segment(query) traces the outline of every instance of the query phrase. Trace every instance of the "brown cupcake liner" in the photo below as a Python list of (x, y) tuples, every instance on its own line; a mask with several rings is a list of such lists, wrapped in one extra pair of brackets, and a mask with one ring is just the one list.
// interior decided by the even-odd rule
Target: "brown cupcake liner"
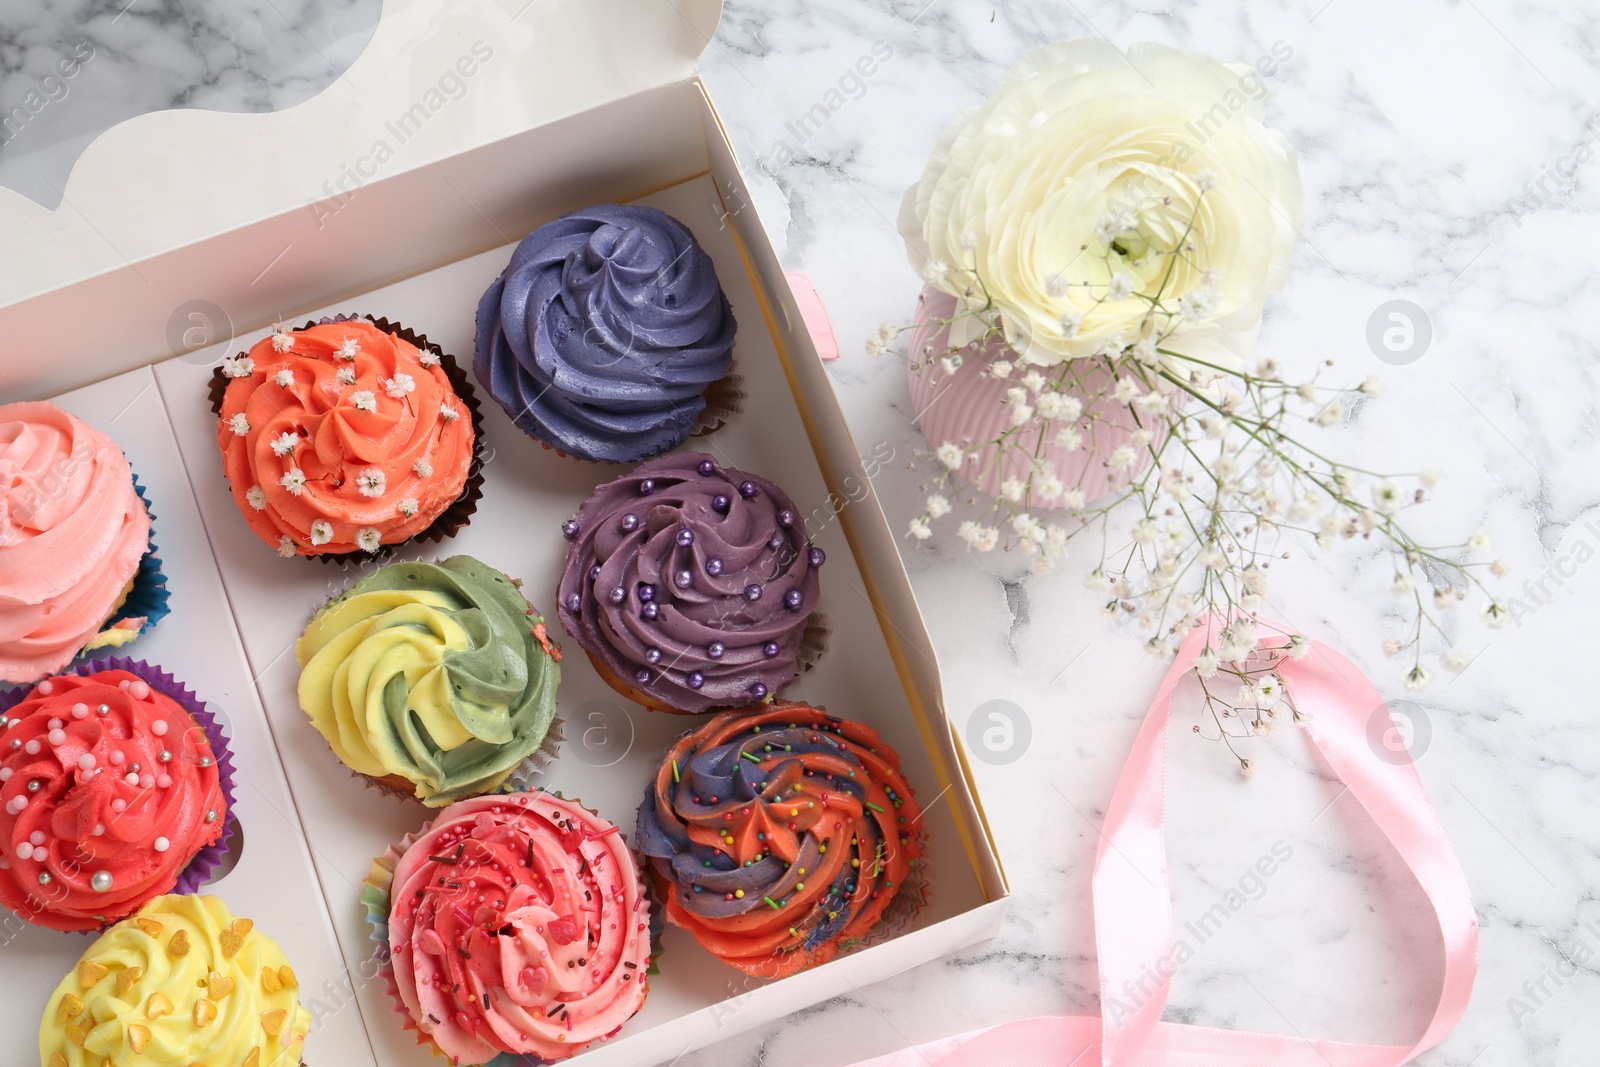
[(798, 658), (799, 666), (797, 677), (813, 669), (827, 650), (832, 633), (831, 627), (825, 615), (819, 611), (815, 611), (808, 617), (802, 636)]
[[(469, 524), (482, 493), (484, 468), (489, 460), (480, 403), (466, 373), (451, 355), (419, 333), (387, 319), (370, 316), (341, 315), (308, 322), (296, 329), (308, 329), (324, 323), (363, 318), (382, 331), (438, 356), (440, 365), (458, 398), (468, 411), (474, 435), (471, 466), (460, 495), (424, 530), (403, 541), (380, 545), (376, 552), (356, 551), (295, 556), (319, 561), (344, 563), (388, 559), (400, 548), (412, 544), (435, 543), (454, 535)], [(213, 371), (207, 391), (213, 414), (220, 416), (226, 390), (231, 381), (218, 365)]]
[(702, 411), (690, 436), (695, 437), (708, 436), (732, 420), (734, 416), (742, 412), (743, 403), (747, 395), (743, 389), (742, 378), (730, 363), (730, 370), (725, 376), (709, 386), (703, 395), (707, 405)]

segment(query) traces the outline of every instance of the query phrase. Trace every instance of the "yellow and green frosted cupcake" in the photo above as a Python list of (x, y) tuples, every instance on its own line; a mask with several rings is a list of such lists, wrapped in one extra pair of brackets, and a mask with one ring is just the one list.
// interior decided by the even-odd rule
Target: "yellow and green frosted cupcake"
[(107, 1062), (145, 1067), (190, 1067), (196, 1063), (244, 1067), (298, 1067), (311, 1015), (299, 1002), (297, 979), (274, 940), (254, 931), (251, 920), (233, 917), (217, 897), (168, 895), (153, 900), (133, 916), (111, 927), (86, 951), (76, 967), (55, 987), (40, 1025), (40, 1059), (43, 1067), (100, 1067)]
[(472, 557), (460, 555), (438, 562), (404, 561), (383, 566), (319, 609), (295, 647), (301, 670), (298, 691), (301, 707), (347, 768), (381, 785), (435, 807), (518, 784), (514, 779), (537, 769), (554, 748), (555, 693), (559, 680), (559, 649), (548, 637), (543, 617), (527, 604), (513, 579)]

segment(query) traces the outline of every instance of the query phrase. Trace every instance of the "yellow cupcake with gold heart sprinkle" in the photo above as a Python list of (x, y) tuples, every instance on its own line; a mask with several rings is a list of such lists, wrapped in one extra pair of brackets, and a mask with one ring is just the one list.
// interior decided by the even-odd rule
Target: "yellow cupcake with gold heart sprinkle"
[(169, 895), (155, 898), (133, 916), (108, 928), (53, 991), (40, 1025), (41, 1067), (99, 1067), (106, 1062), (154, 1067), (189, 1067), (195, 1063), (257, 1067), (298, 1067), (311, 1015), (298, 1001), (299, 983), (275, 941), (256, 931), (251, 920), (233, 917), (218, 897)]

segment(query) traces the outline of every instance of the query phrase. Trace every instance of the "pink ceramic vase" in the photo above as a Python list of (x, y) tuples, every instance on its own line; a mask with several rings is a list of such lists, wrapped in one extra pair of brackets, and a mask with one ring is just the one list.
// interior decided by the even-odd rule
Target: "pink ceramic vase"
[[(976, 342), (962, 351), (963, 363), (952, 375), (944, 372), (937, 359), (949, 349), (947, 322), (955, 312), (956, 297), (930, 286), (924, 288), (910, 336), (909, 382), (916, 422), (933, 449), (949, 441), (965, 447), (993, 439), (1011, 425), (1011, 409), (1006, 402), (1007, 392), (1028, 369), (1008, 346), (992, 340), (979, 351)], [(1036, 415), (1013, 440), (1029, 442), (1029, 448), (1010, 447), (1002, 461), (996, 462), (997, 445), (989, 444), (970, 455), (956, 474), (964, 481), (989, 494), (998, 495), (1001, 483), (1009, 478), (1026, 479), (1031, 461), (1032, 445), (1042, 428), (1045, 437), (1041, 455), (1050, 461), (1065, 486), (1081, 488), (1087, 501), (1093, 501), (1123, 486), (1149, 466), (1149, 453), (1139, 448), (1140, 460), (1128, 471), (1111, 471), (1105, 461), (1118, 446), (1130, 443), (1136, 427), (1126, 407), (1113, 401), (1087, 399), (1103, 391), (1107, 372), (1100, 370), (1084, 374), (1084, 414), (1075, 424), (1059, 420), (1047, 424)], [(1058, 431), (1069, 425), (1077, 427), (1084, 443), (1070, 452), (1054, 442)], [(1002, 360), (1018, 362), (1008, 381), (987, 373), (991, 365)], [(1030, 510), (1039, 510), (1037, 498), (1030, 502)]]

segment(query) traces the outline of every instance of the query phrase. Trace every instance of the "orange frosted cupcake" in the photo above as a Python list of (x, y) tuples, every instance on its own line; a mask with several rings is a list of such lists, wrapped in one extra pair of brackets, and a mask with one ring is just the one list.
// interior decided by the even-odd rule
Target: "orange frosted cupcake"
[(382, 320), (339, 317), (294, 330), (281, 329), (219, 367), (213, 378), (212, 397), (225, 473), (236, 503), (253, 532), (282, 556), (342, 557), (371, 555), (412, 539), (437, 540), (456, 532), (471, 516), (482, 484), (473, 459), (483, 440), (476, 401), (453, 359), (414, 333)]

